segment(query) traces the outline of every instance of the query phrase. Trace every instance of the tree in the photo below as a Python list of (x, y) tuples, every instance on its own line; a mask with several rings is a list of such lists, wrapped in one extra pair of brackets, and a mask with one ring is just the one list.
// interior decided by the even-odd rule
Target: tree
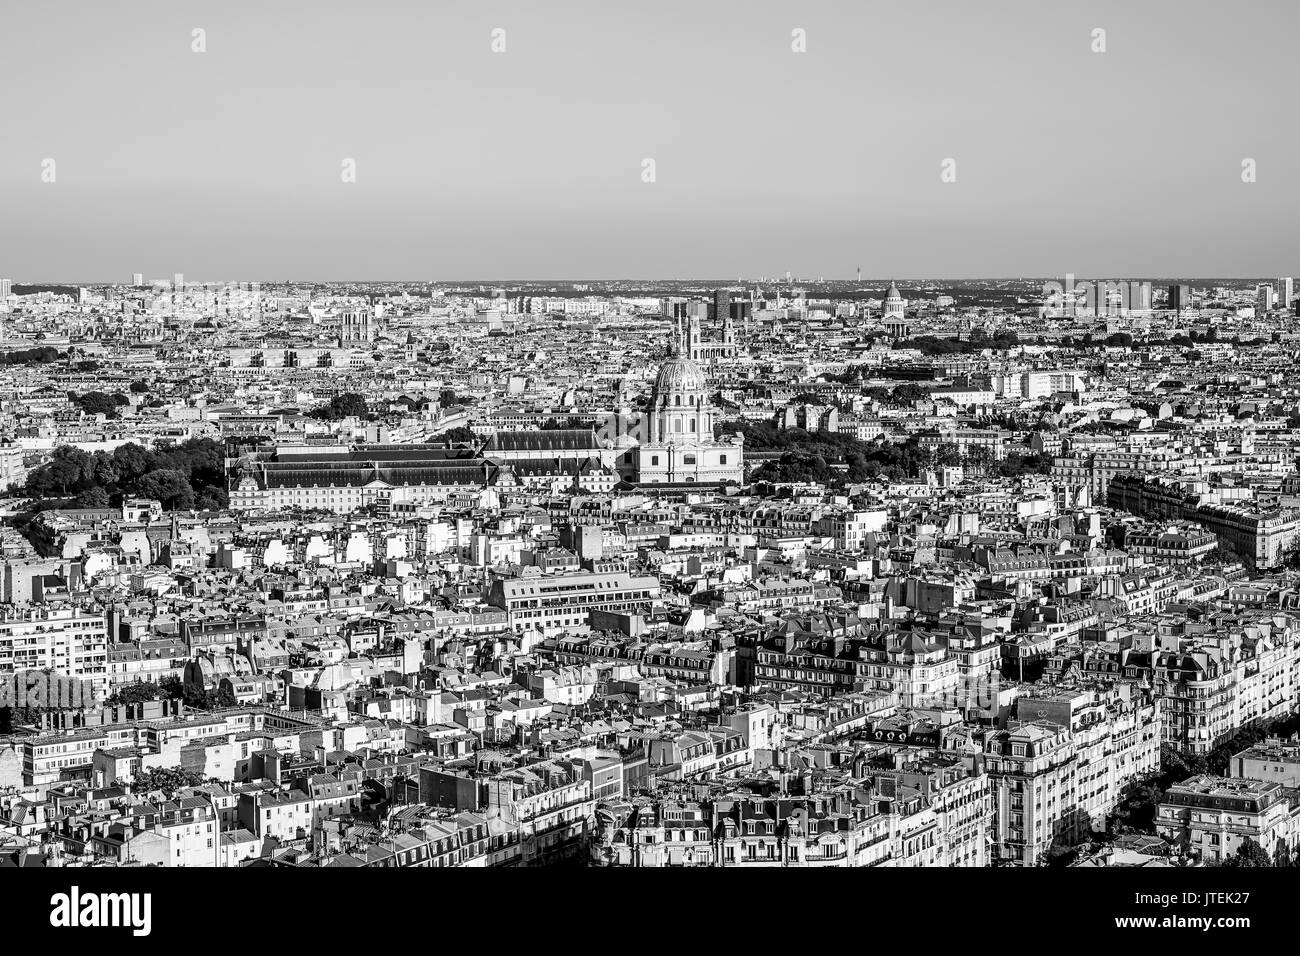
[(191, 510), (195, 504), (195, 495), (186, 475), (180, 471), (171, 469), (160, 469), (144, 476), (136, 485), (136, 494), (141, 497), (160, 501), (166, 510)]
[(915, 383), (903, 383), (893, 387), (892, 396), (895, 401), (904, 404), (908, 404), (929, 399), (930, 395), (930, 389)]
[(436, 442), (459, 443), (468, 443), (472, 444), (478, 440), (479, 436), (466, 426), (461, 426), (456, 428), (450, 429), (437, 434), (432, 440)]
[(120, 475), (114, 458), (107, 451), (95, 451), (91, 478), (97, 486), (109, 489), (116, 488), (120, 481)]
[(52, 453), (50, 461), (36, 469), (28, 476), (27, 493), (35, 497), (46, 497), (55, 494), (65, 495), (78, 493), (90, 485), (94, 464), (93, 457), (80, 449), (70, 446), (60, 446)]
[(952, 442), (944, 442), (936, 446), (931, 456), (931, 460), (934, 466), (938, 467), (953, 466), (960, 464), (962, 459), (958, 446)]
[(237, 701), (232, 691), (227, 686), (223, 686), (209, 693), (209, 709), (232, 707), (237, 706)]
[(1043, 857), (1042, 864), (1047, 867), (1060, 868), (1067, 867), (1078, 858), (1080, 851), (1079, 847), (1062, 844), (1054, 840)]
[(780, 460), (767, 462), (754, 473), (754, 480), (777, 482), (814, 482), (824, 484), (831, 484), (837, 482), (839, 476), (820, 455), (811, 455), (798, 449), (783, 455)]
[(973, 445), (968, 449), (966, 460), (972, 469), (982, 474), (987, 472), (994, 459), (992, 450), (983, 445)]
[(80, 396), (70, 395), (71, 400), (88, 415), (103, 414), (107, 417), (112, 418), (117, 417), (119, 408), (130, 403), (125, 396), (118, 394), (111, 395), (100, 391), (91, 391)]
[(439, 392), (438, 399), (439, 407), (446, 408), (461, 405), (467, 405), (472, 403), (473, 399), (467, 396), (461, 396), (451, 389), (443, 389)]
[(1149, 781), (1135, 781), (1126, 786), (1121, 793), (1120, 802), (1110, 821), (1110, 829), (1117, 834), (1133, 831), (1148, 833), (1154, 833), (1154, 823), (1159, 803), (1165, 792), (1153, 779)]
[(9, 365), (19, 365), (46, 364), (62, 358), (64, 354), (49, 346), (43, 346), (32, 349), (17, 350), (0, 353), (0, 366)]
[(310, 416), (330, 421), (337, 421), (350, 417), (366, 418), (369, 414), (369, 408), (365, 398), (357, 393), (345, 393), (333, 397), (327, 405), (317, 407), (310, 412)]
[(165, 695), (165, 691), (160, 684), (148, 681), (138, 681), (120, 687), (104, 702), (106, 706), (113, 706), (127, 704), (135, 704), (157, 700)]
[(169, 799), (179, 790), (189, 787), (194, 787), (203, 783), (204, 777), (199, 771), (189, 770), (179, 767), (153, 767), (136, 773), (131, 783), (132, 789), (139, 792), (160, 791)]
[(1239, 846), (1236, 853), (1230, 857), (1226, 857), (1219, 865), (1224, 867), (1237, 868), (1267, 867), (1272, 865), (1272, 861), (1267, 851), (1262, 848), (1258, 842), (1248, 837)]
[(998, 463), (997, 471), (1002, 477), (1012, 478), (1027, 474), (1050, 474), (1052, 466), (1052, 460), (1050, 456), (1041, 454), (1014, 452), (1008, 453), (1004, 459)]
[(119, 481), (130, 484), (153, 468), (153, 454), (136, 443), (128, 443), (115, 449), (112, 454), (113, 464), (119, 475)]
[(74, 499), (74, 507), (88, 509), (102, 509), (111, 507), (111, 502), (108, 494), (103, 488), (95, 486), (82, 492)]
[(205, 485), (197, 494), (194, 506), (196, 510), (205, 511), (216, 511), (225, 510), (229, 505), (228, 494), (224, 489), (211, 485)]

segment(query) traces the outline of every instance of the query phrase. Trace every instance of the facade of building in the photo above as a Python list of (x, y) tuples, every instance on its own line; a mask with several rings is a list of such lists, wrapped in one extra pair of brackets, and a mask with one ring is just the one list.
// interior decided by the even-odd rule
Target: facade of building
[(1300, 807), (1280, 782), (1218, 777), (1204, 775), (1170, 787), (1158, 807), (1155, 823), (1157, 834), (1186, 848), (1196, 858), (1207, 863), (1218, 863), (1236, 854), (1249, 839), (1271, 856), (1283, 851), (1289, 856), (1300, 842)]

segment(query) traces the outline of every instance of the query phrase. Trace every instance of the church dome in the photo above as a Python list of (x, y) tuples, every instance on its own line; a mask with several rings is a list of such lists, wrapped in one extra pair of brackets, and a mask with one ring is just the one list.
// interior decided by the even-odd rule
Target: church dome
[(660, 394), (678, 392), (706, 392), (708, 387), (704, 373), (696, 363), (685, 357), (679, 355), (671, 358), (661, 366), (655, 385), (655, 392)]
[(889, 299), (901, 299), (901, 294), (896, 285), (892, 281), (885, 298)]

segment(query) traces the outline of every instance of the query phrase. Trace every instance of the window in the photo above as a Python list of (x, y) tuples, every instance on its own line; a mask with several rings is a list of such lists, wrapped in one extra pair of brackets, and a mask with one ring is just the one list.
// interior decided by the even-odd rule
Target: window
[(719, 465), (727, 465), (727, 455), (722, 453), (719, 457)]
[(696, 464), (696, 456), (692, 454), (686, 454), (683, 458), (683, 463), (687, 465), (692, 465)]
[(656, 455), (651, 456), (651, 466), (659, 466), (659, 457)]

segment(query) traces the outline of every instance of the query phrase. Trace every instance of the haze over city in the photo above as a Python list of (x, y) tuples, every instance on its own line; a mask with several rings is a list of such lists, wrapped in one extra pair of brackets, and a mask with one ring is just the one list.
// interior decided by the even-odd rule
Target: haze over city
[[(1270, 275), (1282, 272), (1299, 237), (1300, 132), (1288, 118), (1298, 70), (1290, 45), (1300, 8), (1289, 2), (1002, 3), (570, 2), (558, 8), (536, 3), (313, 3), (133, 3), (130, 18), (97, 1), (13, 6), (0, 43), (8, 75), (0, 182), (7, 226), (0, 240), (2, 272), (24, 281), (112, 281), (135, 269), (223, 279), (638, 278), (725, 275), (883, 276), (1112, 275)], [(1241, 182), (1244, 158), (1257, 162), (1256, 182)], [(42, 182), (43, 160), (57, 161), (57, 181)], [(943, 160), (955, 159), (955, 182), (940, 181)], [(340, 181), (343, 160), (355, 160), (355, 182)], [(793, 30), (805, 31), (807, 52), (792, 52)], [(642, 181), (643, 159), (655, 160), (655, 182)], [(1094, 29), (1105, 29), (1105, 52), (1093, 52)], [(193, 29), (204, 30), (204, 52), (193, 52)], [(504, 30), (503, 52), (492, 52), (495, 29)]]

